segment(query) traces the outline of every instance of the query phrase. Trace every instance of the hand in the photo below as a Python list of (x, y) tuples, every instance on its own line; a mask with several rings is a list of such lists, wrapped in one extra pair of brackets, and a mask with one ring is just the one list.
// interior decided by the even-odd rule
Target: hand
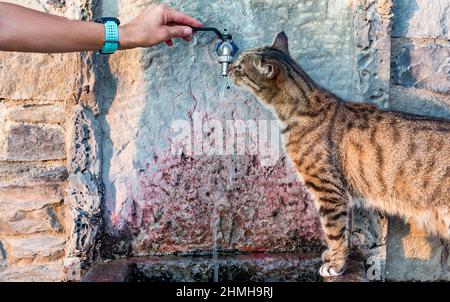
[(182, 38), (186, 41), (192, 41), (192, 27), (201, 27), (202, 25), (199, 21), (178, 11), (172, 9), (163, 4), (161, 5), (153, 5), (144, 10), (142, 13), (126, 25), (120, 27), (120, 49), (128, 49), (138, 47), (149, 47), (164, 42), (169, 46), (173, 45), (172, 38)]

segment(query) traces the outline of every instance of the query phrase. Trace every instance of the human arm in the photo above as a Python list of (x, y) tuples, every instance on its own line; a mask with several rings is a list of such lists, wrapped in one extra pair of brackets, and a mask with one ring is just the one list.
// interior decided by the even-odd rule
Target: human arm
[[(97, 50), (101, 49), (105, 41), (104, 25), (98, 23), (74, 20), (37, 11), (10, 3), (0, 2), (0, 51), (40, 52), (45, 53), (70, 52)], [(119, 27), (119, 49), (129, 49), (139, 47), (149, 47), (165, 41), (171, 47), (173, 38), (181, 38), (190, 41), (192, 32), (191, 26), (198, 27), (202, 24), (193, 18), (175, 10), (171, 9), (164, 5), (152, 5), (146, 9), (138, 16), (129, 23)]]

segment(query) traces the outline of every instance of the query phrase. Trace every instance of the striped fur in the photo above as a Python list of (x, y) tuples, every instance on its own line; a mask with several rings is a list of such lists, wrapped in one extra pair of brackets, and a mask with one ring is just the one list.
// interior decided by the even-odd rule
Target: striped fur
[(258, 97), (259, 101), (273, 110), (281, 123), (285, 149), (302, 180), (314, 199), (319, 212), (328, 249), (323, 256), (324, 263), (320, 273), (325, 276), (342, 274), (349, 248), (349, 215), (352, 204), (379, 210), (408, 219), (415, 220), (421, 229), (446, 239), (450, 239), (450, 121), (428, 118), (390, 111), (382, 111), (371, 105), (365, 104), (347, 103), (317, 85), (311, 79), (289, 55), (287, 38), (284, 33), (280, 33), (272, 46), (245, 51), (230, 68), (230, 75), (236, 84), (248, 88)]

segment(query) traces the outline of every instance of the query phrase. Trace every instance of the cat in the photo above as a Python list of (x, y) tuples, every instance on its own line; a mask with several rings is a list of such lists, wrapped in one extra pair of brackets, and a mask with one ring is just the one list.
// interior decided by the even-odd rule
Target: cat
[(392, 111), (383, 111), (372, 105), (346, 102), (315, 83), (290, 56), (287, 36), (281, 31), (271, 46), (244, 51), (229, 69), (230, 77), (235, 84), (251, 91), (260, 102), (273, 111), (281, 124), (285, 151), (313, 199), (319, 213), (325, 240), (328, 248), (322, 255), (323, 263), (319, 273), (325, 277), (341, 275), (344, 271), (349, 251), (349, 214), (353, 205), (374, 209), (415, 221), (419, 227), (444, 239), (450, 239), (450, 121), (430, 118)]

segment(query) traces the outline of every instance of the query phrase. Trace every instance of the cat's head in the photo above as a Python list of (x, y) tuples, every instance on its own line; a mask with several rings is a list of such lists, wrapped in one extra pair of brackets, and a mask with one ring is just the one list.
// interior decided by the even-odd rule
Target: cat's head
[(284, 32), (279, 32), (271, 46), (261, 47), (245, 51), (239, 57), (230, 67), (229, 73), (230, 77), (236, 85), (249, 89), (254, 94), (263, 102), (269, 104), (275, 95), (283, 88), (283, 84), (288, 74), (286, 63), (296, 63), (290, 56), (288, 46), (288, 38)]

